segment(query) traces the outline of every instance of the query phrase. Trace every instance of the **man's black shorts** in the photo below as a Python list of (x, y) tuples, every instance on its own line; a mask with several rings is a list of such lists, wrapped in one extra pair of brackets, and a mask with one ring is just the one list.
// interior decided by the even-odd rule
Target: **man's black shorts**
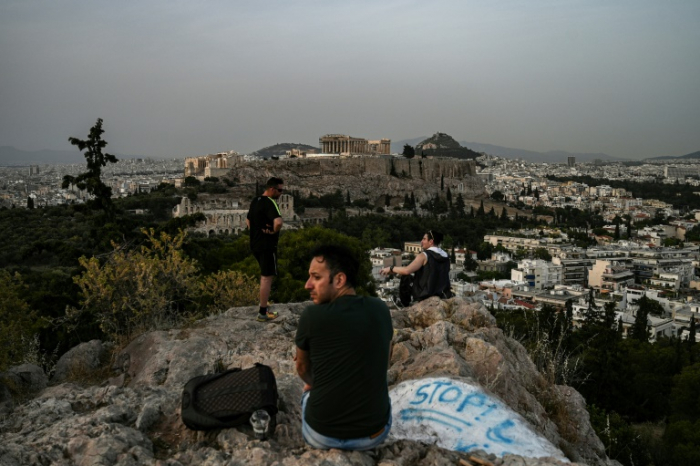
[(259, 264), (261, 269), (261, 276), (277, 276), (277, 256), (276, 251), (272, 250), (264, 250), (266, 251), (255, 252), (253, 253)]

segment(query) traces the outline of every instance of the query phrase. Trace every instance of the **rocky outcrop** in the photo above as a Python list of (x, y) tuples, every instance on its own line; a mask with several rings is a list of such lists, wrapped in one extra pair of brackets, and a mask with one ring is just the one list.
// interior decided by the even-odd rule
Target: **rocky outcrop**
[(429, 138), (422, 141), (416, 145), (415, 151), (417, 155), (435, 156), (442, 157), (448, 157), (460, 159), (474, 159), (482, 155), (468, 148), (462, 146), (452, 137), (444, 133), (437, 132)]
[(109, 354), (108, 345), (104, 345), (100, 340), (93, 340), (92, 341), (78, 345), (67, 352), (57, 361), (52, 379), (52, 383), (59, 383), (79, 376), (79, 374), (89, 374), (102, 366)]
[[(59, 465), (259, 465), (276, 464), (289, 466), (323, 464), (356, 465), (454, 465), (468, 455), (411, 440), (390, 439), (378, 448), (367, 452), (317, 451), (305, 445), (300, 432), (300, 398), (303, 385), (295, 374), (293, 357), (295, 331), (304, 303), (274, 306), (281, 316), (268, 324), (255, 321), (256, 308), (236, 308), (197, 322), (187, 328), (150, 332), (137, 338), (111, 358), (111, 377), (95, 385), (76, 377), (42, 390), (39, 395), (19, 406), (0, 424), (0, 465), (52, 464)], [(574, 462), (596, 465), (615, 464), (606, 458), (602, 445), (592, 432), (581, 396), (569, 387), (547, 387), (519, 343), (504, 336), (482, 304), (460, 299), (442, 300), (432, 298), (409, 308), (392, 312), (395, 328), (394, 348), (389, 375), (390, 384), (427, 377), (449, 377), (478, 384), (486, 393), (498, 398), (530, 422), (531, 428), (560, 448)], [(249, 426), (206, 432), (190, 431), (182, 424), (179, 413), (182, 388), (189, 378), (227, 368), (252, 366), (257, 361), (271, 366), (276, 375), (280, 397), (276, 431), (270, 440), (256, 440)], [(534, 459), (511, 455), (497, 457), (481, 452), (474, 453), (498, 465), (543, 465), (564, 464), (552, 458)], [(545, 408), (553, 399), (543, 400), (543, 396), (561, 396), (559, 417), (555, 420)]]
[(4, 373), (0, 373), (0, 417), (9, 414), (13, 411), (16, 403), (15, 399), (21, 400), (36, 394), (48, 386), (48, 378), (40, 367), (33, 364), (22, 364), (13, 367)]
[(333, 193), (343, 185), (343, 194), (349, 191), (351, 200), (369, 199), (373, 202), (380, 196), (387, 195), (403, 199), (405, 195), (413, 194), (417, 201), (424, 202), (437, 194), (444, 195), (440, 187), (450, 188), (453, 196), (460, 194), (466, 199), (480, 198), (484, 196), (484, 183), (476, 174), (476, 166), (473, 160), (376, 157), (357, 158), (307, 159), (292, 159), (275, 161), (249, 162), (237, 166), (231, 170), (230, 176), (234, 177), (241, 183), (251, 185), (262, 184), (271, 176), (281, 177), (289, 189), (293, 189), (305, 196), (314, 195), (319, 196)]

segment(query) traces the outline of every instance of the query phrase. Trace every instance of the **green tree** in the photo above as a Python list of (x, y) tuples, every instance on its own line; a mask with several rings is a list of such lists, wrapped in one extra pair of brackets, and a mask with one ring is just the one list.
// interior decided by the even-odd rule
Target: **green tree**
[(23, 297), (27, 292), (22, 280), (19, 274), (12, 275), (4, 270), (0, 270), (0, 372), (6, 370), (9, 366), (26, 362), (31, 350), (31, 346), (36, 334), (36, 313), (29, 306)]
[(465, 203), (461, 193), (458, 193), (454, 204), (454, 208), (457, 213), (457, 216), (462, 219), (465, 215)]
[(104, 211), (108, 218), (112, 218), (114, 214), (114, 207), (111, 199), (112, 189), (101, 180), (101, 169), (109, 163), (117, 163), (117, 158), (113, 155), (102, 152), (108, 143), (101, 138), (104, 131), (102, 127), (103, 120), (100, 117), (91, 129), (87, 139), (83, 140), (73, 137), (69, 137), (69, 142), (81, 151), (86, 151), (84, 155), (87, 161), (87, 172), (80, 174), (76, 177), (69, 175), (64, 176), (62, 184), (63, 189), (74, 186), (81, 190), (85, 190), (94, 198), (89, 201), (92, 208)]
[(481, 217), (483, 217), (485, 214), (484, 204), (483, 200), (481, 200), (480, 205), (477, 211), (476, 216)]
[(592, 404), (588, 408), (591, 424), (605, 447), (605, 452), (609, 458), (618, 461), (626, 466), (653, 465), (651, 459), (651, 448), (642, 436), (615, 411), (607, 411)]
[(27, 199), (27, 208), (30, 209), (34, 209), (34, 201), (32, 197), (30, 196), (28, 196)]
[(197, 187), (201, 186), (201, 183), (196, 177), (192, 176), (186, 176), (184, 180), (183, 186), (186, 187)]
[(490, 197), (495, 200), (501, 202), (505, 198), (504, 194), (500, 191), (498, 190), (496, 190), (491, 193)]
[(320, 202), (321, 206), (327, 209), (336, 209), (336, 210), (344, 208), (344, 202), (341, 190), (337, 189), (334, 193), (330, 194), (325, 194), (320, 197)]
[(696, 340), (696, 332), (697, 334), (695, 317), (691, 317), (689, 328), (689, 334), (687, 340), (687, 344), (690, 356), (691, 363), (694, 363), (695, 355), (694, 350), (697, 345)]
[[(278, 279), (273, 286), (273, 299), (278, 302), (301, 302), (309, 299), (308, 291), (304, 287), (308, 274), (310, 259), (309, 253), (316, 245), (325, 244), (343, 244), (355, 253), (356, 257), (360, 260), (360, 267), (358, 279), (357, 293), (363, 295), (376, 295), (375, 286), (371, 271), (372, 265), (366, 253), (367, 245), (356, 238), (350, 237), (333, 230), (316, 226), (311, 228), (286, 232), (281, 236), (278, 249), (279, 255), (279, 274)], [(255, 263), (251, 255), (248, 260)]]
[(249, 276), (241, 276), (237, 273), (221, 272), (213, 278), (199, 276), (198, 263), (184, 254), (183, 245), (186, 235), (182, 230), (175, 237), (163, 232), (157, 235), (154, 229), (143, 229), (145, 242), (136, 250), (114, 244), (114, 251), (103, 264), (95, 257), (90, 258), (82, 257), (79, 264), (85, 269), (81, 275), (73, 278), (81, 294), (80, 308), (70, 308), (67, 312), (65, 324), (76, 325), (86, 319), (96, 322), (105, 334), (118, 341), (123, 338), (128, 339), (142, 332), (161, 327), (178, 325), (187, 316), (196, 316), (213, 311), (215, 306), (228, 306), (251, 305), (257, 301), (257, 281)]
[(541, 259), (547, 261), (551, 261), (552, 257), (550, 253), (548, 252), (546, 248), (536, 248), (533, 254), (534, 258), (539, 259)]
[(674, 385), (670, 395), (671, 413), (670, 419), (673, 421), (687, 420), (692, 422), (700, 420), (700, 363), (696, 363), (692, 365), (685, 367), (680, 374), (674, 377)]
[(414, 147), (410, 146), (409, 144), (405, 144), (403, 148), (403, 150), (402, 155), (407, 158), (411, 159), (415, 157), (415, 151)]
[(640, 307), (644, 307), (648, 315), (660, 316), (664, 315), (665, 311), (663, 307), (659, 301), (649, 298), (645, 295), (636, 302)]

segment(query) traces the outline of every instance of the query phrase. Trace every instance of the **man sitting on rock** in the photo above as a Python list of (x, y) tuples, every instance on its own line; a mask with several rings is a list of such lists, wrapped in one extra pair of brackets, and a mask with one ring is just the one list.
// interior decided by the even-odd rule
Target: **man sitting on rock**
[[(412, 300), (421, 301), (433, 296), (437, 296), (441, 298), (449, 298), (453, 296), (449, 277), (450, 265), (449, 255), (443, 250), (439, 246), (443, 239), (443, 233), (433, 230), (428, 230), (424, 235), (421, 241), (422, 252), (407, 266), (396, 267), (394, 266), (382, 268), (379, 272), (383, 275), (395, 274), (402, 275), (402, 284), (400, 290), (400, 298), (403, 305), (408, 306)], [(409, 290), (403, 290), (404, 283), (409, 283)], [(415, 275), (411, 281), (411, 274)]]
[(302, 399), (302, 431), (305, 441), (311, 446), (321, 449), (367, 450), (379, 446), (388, 435), (392, 422), (387, 380), (387, 369), (389, 364), (393, 331), (390, 313), (386, 305), (379, 299), (355, 295), (355, 289), (359, 268), (359, 260), (344, 246), (327, 245), (313, 249), (308, 280), (305, 285), (314, 304), (308, 306), (301, 315), (295, 341), (297, 347), (295, 360), (298, 374), (305, 383)]

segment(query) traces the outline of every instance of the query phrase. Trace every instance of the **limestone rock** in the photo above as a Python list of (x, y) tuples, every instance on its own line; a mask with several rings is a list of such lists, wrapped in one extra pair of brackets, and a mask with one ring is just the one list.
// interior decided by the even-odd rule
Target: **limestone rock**
[(41, 368), (33, 364), (23, 364), (9, 368), (7, 372), (0, 374), (0, 416), (8, 414), (12, 411), (15, 405), (15, 398), (21, 398), (33, 395), (47, 387), (48, 382), (48, 378)]
[(42, 390), (48, 385), (48, 378), (41, 368), (33, 364), (23, 364), (21, 365), (12, 367), (5, 373), (3, 378), (10, 383), (14, 384), (21, 393), (33, 394)]
[[(296, 375), (293, 357), (295, 330), (305, 303), (274, 305), (281, 317), (268, 323), (256, 322), (256, 307), (237, 308), (202, 320), (186, 328), (150, 332), (135, 339), (114, 357), (111, 368), (115, 373), (98, 385), (61, 382), (43, 389), (34, 399), (14, 408), (13, 413), (0, 421), (0, 464), (11, 466), (41, 464), (64, 465), (98, 464), (103, 465), (313, 465), (454, 465), (467, 455), (411, 440), (389, 440), (380, 447), (367, 452), (319, 451), (306, 446), (302, 438), (299, 402), (303, 385)], [(390, 385), (421, 377), (452, 376), (475, 382), (525, 417), (534, 429), (565, 452), (574, 461), (600, 466), (617, 464), (605, 457), (604, 449), (590, 427), (583, 399), (571, 387), (552, 387), (548, 396), (561, 396), (560, 410), (566, 422), (555, 422), (542, 406), (539, 391), (546, 386), (520, 344), (504, 336), (483, 306), (465, 299), (431, 300), (392, 313), (395, 327), (394, 347), (389, 374)], [(276, 431), (265, 442), (255, 439), (250, 426), (204, 432), (189, 431), (180, 419), (180, 402), (184, 383), (192, 377), (228, 368), (252, 366), (257, 361), (269, 365), (275, 371), (280, 397)], [(470, 452), (497, 465), (562, 465), (553, 458), (497, 457), (480, 452)], [(96, 348), (84, 354), (100, 353)]]
[(108, 349), (100, 340), (92, 340), (92, 341), (80, 344), (67, 352), (58, 360), (52, 380), (53, 383), (59, 383), (74, 378), (83, 376), (93, 371), (102, 365), (103, 360), (108, 354)]

